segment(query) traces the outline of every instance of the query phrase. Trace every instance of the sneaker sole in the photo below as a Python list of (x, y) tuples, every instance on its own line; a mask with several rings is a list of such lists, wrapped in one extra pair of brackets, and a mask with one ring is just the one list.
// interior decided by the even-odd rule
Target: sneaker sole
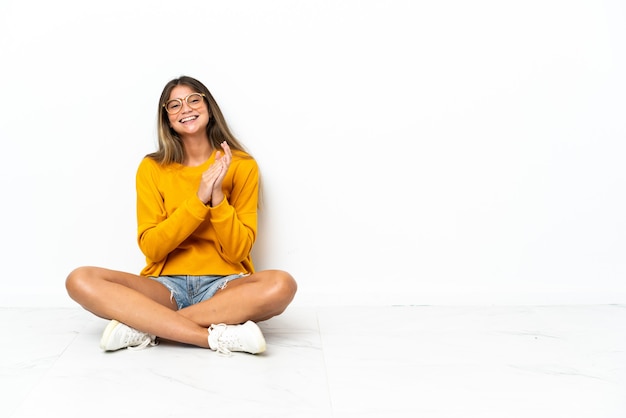
[(107, 344), (110, 337), (115, 328), (120, 324), (117, 320), (111, 320), (105, 329), (102, 336), (100, 343), (100, 348), (105, 351), (112, 351), (108, 349), (107, 348)]

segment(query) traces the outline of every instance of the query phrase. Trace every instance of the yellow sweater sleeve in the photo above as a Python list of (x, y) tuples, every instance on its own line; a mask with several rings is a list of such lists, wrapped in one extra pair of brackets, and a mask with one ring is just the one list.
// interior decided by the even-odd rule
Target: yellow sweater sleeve
[(215, 207), (207, 207), (198, 198), (196, 193), (202, 173), (213, 161), (213, 157), (201, 167), (185, 167), (179, 164), (161, 166), (149, 157), (144, 158), (138, 167), (136, 179), (137, 199), (138, 244), (146, 259), (146, 265), (140, 274), (148, 276), (171, 275), (222, 275), (255, 271), (250, 254), (256, 238), (259, 176), (256, 160), (236, 152), (223, 184), (225, 200)]

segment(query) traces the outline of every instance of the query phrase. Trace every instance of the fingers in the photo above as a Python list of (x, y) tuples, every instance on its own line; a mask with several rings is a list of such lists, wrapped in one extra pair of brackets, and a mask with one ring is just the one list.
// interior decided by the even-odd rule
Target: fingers
[(206, 203), (213, 199), (217, 194), (218, 200), (222, 200), (221, 194), (222, 182), (229, 168), (232, 158), (232, 152), (225, 140), (221, 145), (223, 151), (218, 150), (215, 156), (215, 160), (202, 175), (201, 182), (198, 192), (198, 196)]
[(216, 160), (218, 156), (228, 156), (230, 159), (232, 156), (232, 152), (229, 146), (226, 141), (223, 141), (220, 145), (223, 151), (217, 150), (216, 155)]
[(229, 146), (226, 141), (225, 141), (221, 143), (221, 146), (224, 152), (224, 156), (228, 165), (230, 165), (230, 163), (232, 160), (232, 152)]
[(232, 152), (226, 141), (225, 141), (220, 144), (224, 152), (217, 150), (215, 160), (216, 165), (219, 163), (222, 169), (222, 178), (226, 173), (232, 160)]
[(210, 165), (207, 170), (203, 172), (202, 177), (202, 181), (208, 184), (213, 184), (223, 173), (225, 169), (223, 164), (221, 160), (219, 160)]
[(219, 164), (213, 164), (202, 174), (199, 187), (198, 196), (206, 202), (210, 196), (215, 183), (219, 177), (220, 173), (222, 169)]
[(230, 165), (232, 158), (232, 153), (226, 142), (224, 142), (220, 145), (222, 145), (224, 152), (218, 151), (216, 152), (215, 161), (202, 175), (202, 181), (206, 183), (215, 183), (217, 179), (223, 179)]

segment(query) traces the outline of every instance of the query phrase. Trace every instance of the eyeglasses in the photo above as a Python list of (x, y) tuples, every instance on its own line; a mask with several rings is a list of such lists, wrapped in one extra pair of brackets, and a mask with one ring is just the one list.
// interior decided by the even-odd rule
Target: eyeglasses
[(203, 101), (204, 94), (198, 93), (193, 93), (189, 95), (182, 99), (179, 98), (170, 100), (163, 105), (168, 114), (175, 114), (179, 113), (182, 109), (184, 100), (190, 108), (194, 109), (198, 109), (202, 105)]

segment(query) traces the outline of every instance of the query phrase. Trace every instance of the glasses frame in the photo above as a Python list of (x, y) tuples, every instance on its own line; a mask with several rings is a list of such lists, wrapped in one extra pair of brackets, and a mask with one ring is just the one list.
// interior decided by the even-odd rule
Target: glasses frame
[[(202, 105), (200, 105), (196, 107), (192, 106), (188, 101), (188, 99), (192, 96), (199, 95), (204, 98), (206, 98), (206, 95), (202, 93), (192, 93), (183, 98), (178, 98), (169, 100), (162, 105), (166, 112), (171, 115), (175, 115), (181, 112), (183, 108), (183, 101), (192, 109), (196, 109), (200, 107)], [(180, 106), (179, 110), (175, 112), (170, 112), (167, 107), (167, 105), (173, 102), (177, 102), (181, 105)]]

